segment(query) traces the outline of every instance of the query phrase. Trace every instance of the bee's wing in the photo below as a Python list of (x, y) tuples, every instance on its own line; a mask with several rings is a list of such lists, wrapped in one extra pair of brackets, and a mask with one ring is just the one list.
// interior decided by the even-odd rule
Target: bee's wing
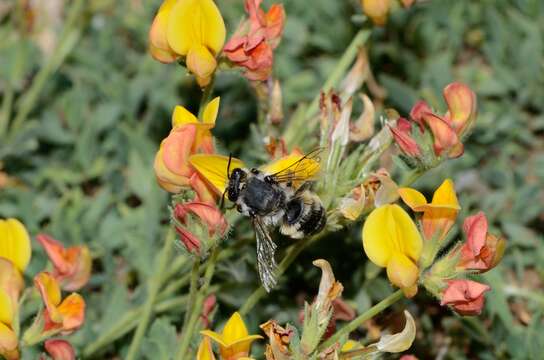
[(323, 148), (318, 148), (307, 154), (303, 154), (295, 152), (271, 163), (261, 168), (262, 171), (273, 176), (276, 181), (281, 182), (295, 182), (299, 184), (312, 179), (317, 175), (320, 169), (319, 156)]
[(260, 218), (256, 217), (251, 220), (256, 233), (257, 253), (257, 260), (259, 276), (262, 284), (266, 291), (269, 292), (277, 283), (275, 272), (276, 274), (277, 265), (274, 257), (276, 248), (277, 246), (273, 241), (266, 227), (262, 222)]
[[(244, 163), (240, 160), (236, 158), (219, 155), (197, 154), (190, 156), (189, 163), (196, 169), (201, 176), (210, 183), (219, 194), (223, 194), (228, 183), (229, 174), (227, 172), (227, 168), (231, 173), (234, 168), (241, 168), (245, 167)], [(229, 164), (229, 158), (230, 160), (230, 167)]]

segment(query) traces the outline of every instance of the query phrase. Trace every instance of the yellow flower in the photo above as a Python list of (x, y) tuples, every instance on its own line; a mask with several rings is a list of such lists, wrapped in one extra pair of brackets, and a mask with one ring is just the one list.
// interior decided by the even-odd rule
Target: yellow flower
[(386, 268), (389, 280), (395, 285), (405, 290), (406, 295), (413, 295), (418, 277), (419, 270), (416, 264), (420, 257), (423, 244), (419, 231), (410, 217), (401, 207), (395, 204), (389, 204), (374, 209), (365, 221), (362, 232), (364, 250), (368, 257), (374, 264)]
[(15, 219), (10, 219), (4, 220), (0, 219), (0, 356), (10, 360), (19, 358), (18, 343), (18, 327), (19, 297), (24, 285), (22, 274), (26, 268), (31, 258), (31, 248), (29, 236), (23, 224)]
[(185, 57), (187, 67), (196, 77), (197, 81), (202, 88), (208, 85), (217, 66), (216, 58), (224, 45), (226, 34), (225, 24), (218, 8), (212, 0), (165, 0), (159, 10), (154, 20), (149, 33), (151, 55), (156, 59), (165, 63), (174, 61), (180, 56)]
[(419, 212), (423, 212), (422, 221), (423, 234), (426, 240), (436, 239), (439, 243), (443, 240), (455, 222), (460, 207), (455, 193), (453, 181), (447, 178), (434, 193), (431, 203), (427, 203), (425, 197), (417, 190), (410, 188), (400, 188), (398, 192), (405, 203), (414, 211)]
[(239, 313), (235, 312), (227, 322), (222, 332), (218, 333), (210, 330), (201, 331), (201, 334), (208, 337), (219, 344), (222, 360), (239, 360), (245, 357), (248, 357), (251, 343), (255, 340), (264, 338), (259, 335), (249, 335), (247, 329), (243, 320)]
[(20, 272), (24, 272), (31, 258), (31, 248), (29, 235), (23, 224), (16, 219), (11, 218), (6, 220), (0, 220), (0, 256), (10, 261), (18, 268)]

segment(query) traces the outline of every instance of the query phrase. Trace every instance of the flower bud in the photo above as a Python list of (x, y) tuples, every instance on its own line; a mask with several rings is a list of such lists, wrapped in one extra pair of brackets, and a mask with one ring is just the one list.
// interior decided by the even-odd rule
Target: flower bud
[(210, 247), (211, 247), (218, 241), (220, 237), (224, 236), (228, 227), (227, 223), (221, 211), (215, 205), (207, 203), (193, 201), (188, 203), (179, 203), (175, 205), (173, 216), (175, 224), (176, 230), (185, 249), (190, 253), (200, 256), (205, 255)]
[(448, 107), (448, 111), (445, 116), (451, 123), (457, 134), (461, 137), (469, 131), (473, 124), (476, 116), (476, 95), (467, 85), (456, 82), (450, 84), (444, 88), (443, 95)]
[(375, 25), (382, 26), (387, 22), (387, 16), (391, 6), (391, 0), (362, 0), (361, 3), (362, 3), (363, 11), (373, 22)]
[(391, 132), (396, 143), (404, 154), (409, 157), (418, 158), (422, 157), (422, 153), (420, 147), (412, 136), (412, 126), (410, 122), (402, 117), (398, 119), (395, 127), (389, 126)]
[(50, 356), (54, 360), (76, 360), (75, 351), (72, 346), (68, 341), (59, 339), (51, 339), (44, 342), (44, 347), (46, 351)]

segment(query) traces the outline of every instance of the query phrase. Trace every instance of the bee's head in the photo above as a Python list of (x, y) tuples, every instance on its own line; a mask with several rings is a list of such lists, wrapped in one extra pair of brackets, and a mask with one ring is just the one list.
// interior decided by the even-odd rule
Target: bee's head
[(230, 174), (229, 181), (227, 187), (227, 196), (230, 201), (235, 202), (238, 198), (240, 191), (241, 185), (245, 182), (247, 178), (247, 174), (243, 169), (239, 168), (234, 168)]

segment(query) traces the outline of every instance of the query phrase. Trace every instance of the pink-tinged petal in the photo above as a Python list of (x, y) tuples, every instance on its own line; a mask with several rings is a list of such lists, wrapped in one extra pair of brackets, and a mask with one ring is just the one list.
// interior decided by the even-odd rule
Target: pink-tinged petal
[(397, 121), (397, 125), (394, 127), (388, 126), (391, 132), (395, 141), (402, 151), (404, 153), (408, 156), (413, 157), (419, 157), (422, 155), (419, 147), (417, 143), (411, 135), (411, 125), (409, 121), (403, 118), (399, 118)]
[(432, 113), (432, 109), (429, 106), (425, 101), (420, 100), (413, 106), (410, 112), (410, 118), (414, 120), (419, 126), (421, 131), (423, 131), (424, 127), (423, 115), (427, 113)]
[(186, 229), (182, 227), (176, 227), (175, 229), (179, 236), (181, 241), (187, 250), (188, 252), (197, 254), (197, 256), (200, 252), (200, 241), (196, 236)]
[(475, 215), (466, 218), (463, 224), (463, 229), (467, 236), (467, 243), (468, 247), (473, 255), (475, 256), (479, 254), (485, 244), (488, 226), (487, 218), (483, 212), (480, 212)]
[(443, 94), (449, 109), (447, 116), (451, 122), (452, 126), (459, 135), (461, 135), (465, 133), (471, 125), (476, 111), (476, 95), (467, 85), (458, 82), (454, 82), (445, 87)]
[(207, 203), (195, 202), (194, 201), (189, 203), (177, 204), (174, 211), (176, 217), (181, 223), (185, 223), (187, 215), (189, 212), (195, 215), (207, 226), (210, 237), (217, 233), (222, 235), (226, 231), (227, 223), (222, 213), (215, 205), (211, 205)]
[(215, 205), (216, 199), (215, 192), (209, 188), (206, 182), (202, 180), (198, 173), (194, 173), (190, 179), (190, 185), (196, 194), (195, 201), (213, 205)]
[(275, 48), (279, 43), (279, 41), (283, 33), (285, 22), (286, 17), (284, 8), (282, 4), (273, 4), (270, 8), (266, 15), (266, 37), (271, 43), (272, 48)]
[(13, 330), (8, 326), (0, 322), (0, 356), (8, 360), (16, 360), (20, 359), (19, 355), (18, 346), (18, 341), (17, 336)]
[(434, 138), (434, 150), (436, 155), (439, 156), (445, 151), (450, 149), (460, 142), (457, 135), (448, 122), (444, 119), (434, 114), (430, 113), (423, 113), (423, 119), (429, 128), (430, 128)]
[(44, 341), (44, 346), (46, 351), (53, 360), (75, 360), (76, 358), (75, 351), (71, 344), (68, 341), (59, 339), (52, 339)]
[(484, 293), (491, 289), (488, 285), (482, 284), (474, 281), (462, 279), (458, 279), (454, 280), (447, 281), (447, 287), (442, 294), (441, 305), (450, 305), (457, 312), (462, 315), (478, 315), (481, 313), (484, 303)]

